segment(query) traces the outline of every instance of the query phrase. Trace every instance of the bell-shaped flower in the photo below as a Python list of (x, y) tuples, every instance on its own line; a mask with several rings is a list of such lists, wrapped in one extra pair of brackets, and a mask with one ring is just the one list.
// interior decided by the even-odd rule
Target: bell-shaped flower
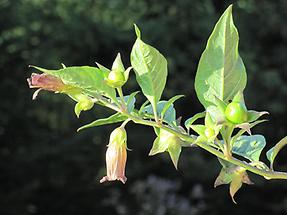
[(125, 129), (122, 127), (118, 127), (120, 128), (117, 128), (111, 133), (109, 142), (108, 147), (106, 153), (106, 160), (107, 176), (105, 176), (100, 180), (100, 184), (106, 181), (111, 181), (118, 180), (125, 184), (125, 183), (127, 179), (125, 175), (125, 169), (127, 158), (127, 135)]
[(30, 88), (40, 88), (33, 94), (33, 98), (34, 100), (37, 96), (40, 90), (46, 90), (56, 92), (64, 92), (71, 88), (71, 86), (64, 84), (62, 80), (58, 78), (48, 74), (42, 73), (44, 74), (40, 74), (32, 73), (31, 78), (28, 78), (27, 80)]

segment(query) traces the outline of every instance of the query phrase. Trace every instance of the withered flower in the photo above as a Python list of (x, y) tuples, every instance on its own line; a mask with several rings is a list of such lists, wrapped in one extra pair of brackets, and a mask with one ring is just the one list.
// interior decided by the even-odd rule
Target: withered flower
[(63, 92), (70, 88), (70, 86), (64, 84), (61, 79), (58, 78), (48, 74), (42, 74), (32, 73), (31, 78), (28, 78), (27, 80), (30, 88), (39, 88), (39, 89), (35, 91), (32, 98), (33, 98), (33, 101), (36, 98), (40, 90), (45, 90), (57, 92)]
[(107, 176), (105, 176), (100, 180), (100, 184), (106, 181), (111, 181), (118, 180), (125, 184), (125, 183), (127, 179), (125, 176), (125, 169), (127, 158), (127, 135), (125, 129), (122, 127), (118, 127), (120, 128), (117, 128), (111, 133), (107, 151), (106, 152), (106, 160)]

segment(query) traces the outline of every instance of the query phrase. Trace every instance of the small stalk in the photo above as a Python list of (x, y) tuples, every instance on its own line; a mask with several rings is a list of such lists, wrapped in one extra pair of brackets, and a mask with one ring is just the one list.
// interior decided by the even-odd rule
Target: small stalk
[(119, 87), (117, 88), (116, 88), (120, 98), (121, 102), (121, 109), (125, 111), (127, 110), (127, 109), (124, 99), (122, 89), (123, 88)]
[(121, 125), (121, 126), (119, 127), (124, 128), (129, 121), (131, 121), (130, 117), (129, 119), (125, 120)]
[(159, 119), (157, 113), (156, 106), (152, 105), (154, 115), (155, 121), (156, 123), (160, 124), (159, 121)]

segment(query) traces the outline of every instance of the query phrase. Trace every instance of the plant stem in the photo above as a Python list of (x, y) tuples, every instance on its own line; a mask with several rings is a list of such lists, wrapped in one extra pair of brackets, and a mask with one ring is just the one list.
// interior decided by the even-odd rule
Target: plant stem
[[(261, 176), (265, 177), (267, 179), (286, 179), (287, 181), (287, 173), (270, 170), (268, 170), (260, 169), (256, 167), (251, 165), (244, 161), (242, 161), (231, 156), (227, 156), (223, 153), (217, 149), (205, 143), (199, 142), (197, 142), (196, 145), (216, 156), (220, 158), (236, 165), (244, 168), (249, 171)], [(182, 133), (171, 128), (166, 125), (158, 123), (154, 121), (151, 121), (143, 119), (137, 116), (131, 114), (125, 111), (123, 111), (113, 104), (108, 101), (107, 99), (101, 98), (101, 102), (107, 107), (112, 109), (126, 116), (131, 120), (138, 124), (140, 124), (163, 129), (179, 137), (185, 141), (191, 143), (190, 146), (194, 145), (195, 139), (196, 141), (196, 136), (192, 136), (187, 134)]]
[(122, 89), (123, 88), (120, 87), (116, 88), (120, 98), (122, 107), (125, 111), (126, 110), (126, 106), (123, 95)]

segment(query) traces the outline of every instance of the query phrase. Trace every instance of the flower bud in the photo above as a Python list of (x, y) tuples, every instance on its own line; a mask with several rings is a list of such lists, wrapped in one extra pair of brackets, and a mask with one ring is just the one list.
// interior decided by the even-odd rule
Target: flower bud
[(106, 160), (107, 176), (105, 176), (100, 180), (100, 184), (106, 181), (110, 181), (119, 180), (123, 183), (125, 183), (127, 179), (125, 176), (125, 169), (127, 158), (127, 135), (125, 129), (121, 127), (117, 128), (111, 133), (107, 151), (106, 152)]

